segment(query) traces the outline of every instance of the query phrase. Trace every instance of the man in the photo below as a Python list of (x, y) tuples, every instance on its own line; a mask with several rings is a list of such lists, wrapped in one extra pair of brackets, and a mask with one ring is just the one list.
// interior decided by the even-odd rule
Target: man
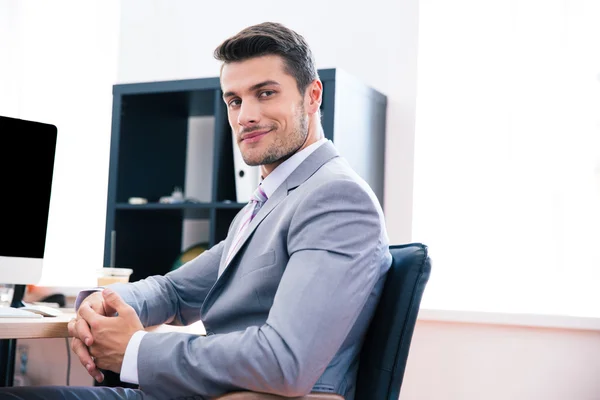
[[(66, 399), (87, 398), (191, 398), (207, 399), (240, 389), (298, 397), (312, 391), (342, 394), (348, 400), (353, 399), (360, 348), (391, 262), (382, 211), (374, 194), (365, 182), (355, 174), (323, 134), (320, 119), (322, 88), (310, 49), (301, 36), (279, 24), (265, 23), (247, 28), (215, 49), (215, 57), (222, 62), (221, 85), (230, 123), (246, 164), (260, 165), (263, 179), (252, 201), (234, 218), (226, 239), (176, 271), (130, 284), (117, 284), (88, 297), (79, 308), (77, 318), (69, 324), (73, 350), (91, 375), (101, 382), (103, 369), (120, 373), (123, 381), (140, 384), (140, 390), (107, 388), (45, 389), (45, 399), (60, 393)], [(186, 325), (202, 319), (208, 336), (173, 333), (145, 333), (144, 327), (169, 322)], [(13, 394), (26, 394), (14, 388)]]

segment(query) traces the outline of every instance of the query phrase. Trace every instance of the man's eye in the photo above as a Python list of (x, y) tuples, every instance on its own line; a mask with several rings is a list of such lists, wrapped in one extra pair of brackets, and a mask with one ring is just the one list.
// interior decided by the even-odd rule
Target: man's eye
[(272, 96), (275, 92), (271, 90), (267, 90), (260, 93), (259, 96), (263, 98)]
[(233, 99), (235, 100), (231, 100), (228, 104), (230, 107), (239, 106), (241, 104), (241, 100), (237, 99)]

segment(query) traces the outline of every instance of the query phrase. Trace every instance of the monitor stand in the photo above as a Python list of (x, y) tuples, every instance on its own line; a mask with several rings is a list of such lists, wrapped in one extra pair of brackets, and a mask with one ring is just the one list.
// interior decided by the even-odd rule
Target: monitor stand
[(24, 297), (26, 289), (26, 285), (16, 285), (15, 284), (14, 291), (11, 303), (11, 307), (15, 308), (19, 308), (24, 306), (24, 305), (22, 301)]
[[(16, 353), (16, 339), (5, 339), (0, 341), (0, 387), (8, 387), (13, 386), (14, 368)], [(18, 308), (23, 307), (22, 300), (24, 296), (26, 287), (25, 285), (15, 285), (13, 296), (11, 303), (11, 308)]]
[(24, 307), (22, 300), (24, 296), (26, 288), (26, 285), (15, 285), (12, 299), (10, 307), (0, 307), (0, 319), (5, 318), (13, 318), (20, 317), (18, 318), (36, 317), (29, 312), (21, 311), (20, 308)]

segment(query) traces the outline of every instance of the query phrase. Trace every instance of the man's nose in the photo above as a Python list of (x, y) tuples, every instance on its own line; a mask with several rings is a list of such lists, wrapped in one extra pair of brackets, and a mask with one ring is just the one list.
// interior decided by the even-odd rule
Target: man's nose
[(238, 125), (245, 127), (253, 125), (259, 123), (260, 119), (260, 114), (258, 105), (254, 102), (249, 102), (247, 101), (242, 103), (238, 116)]

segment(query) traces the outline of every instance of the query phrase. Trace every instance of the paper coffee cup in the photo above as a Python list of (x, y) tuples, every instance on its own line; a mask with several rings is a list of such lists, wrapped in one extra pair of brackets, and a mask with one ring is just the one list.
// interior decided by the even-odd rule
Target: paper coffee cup
[(133, 270), (128, 268), (102, 268), (97, 270), (97, 285), (101, 287), (116, 283), (128, 283)]

